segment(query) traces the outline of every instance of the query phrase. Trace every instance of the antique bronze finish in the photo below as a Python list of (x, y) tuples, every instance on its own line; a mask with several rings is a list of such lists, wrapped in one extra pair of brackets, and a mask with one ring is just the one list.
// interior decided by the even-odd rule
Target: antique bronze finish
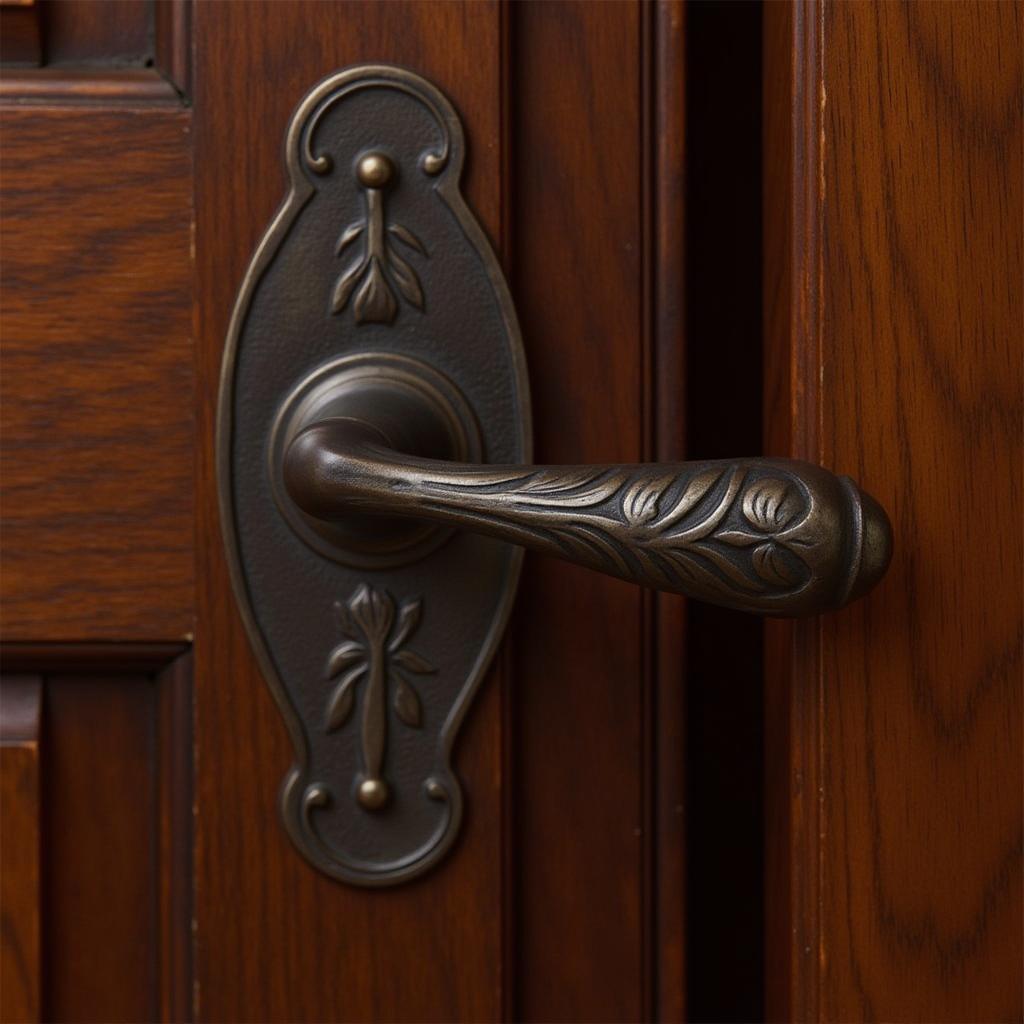
[(268, 467), (278, 508), (298, 535), (319, 553), (344, 564), (362, 568), (388, 568), (424, 556), (444, 542), (452, 531), (404, 518), (382, 523), (380, 517), (352, 515), (333, 523), (305, 516), (287, 494), (282, 474), (286, 452), (302, 427), (332, 416), (343, 416), (359, 423), (374, 422), (377, 439), (388, 438), (411, 454), (464, 461), (482, 458), (481, 440), (473, 412), (451, 382), (423, 363), (398, 354), (369, 353), (343, 356), (318, 367), (285, 399), (271, 429)]
[(514, 597), (522, 550), (434, 523), (351, 514), (332, 524), (310, 518), (290, 498), (283, 479), (284, 456), (305, 426), (343, 414), (377, 425), (380, 436), (411, 454), (469, 462), (530, 462), (529, 396), (518, 326), (506, 284), (485, 236), (458, 191), (465, 149), (460, 122), (447, 100), (431, 84), (404, 69), (377, 65), (345, 69), (316, 86), (299, 104), (286, 131), (285, 159), (290, 189), (255, 253), (240, 290), (225, 349), (218, 416), (218, 478), (228, 565), (252, 647), (291, 733), (296, 759), (281, 788), (282, 817), (292, 841), (310, 862), (329, 875), (353, 884), (379, 886), (415, 878), (441, 859), (459, 834), (463, 793), (451, 765), (452, 744), (504, 630)]
[(282, 788), (282, 815), (294, 843), (317, 868), (351, 883), (382, 886), (415, 877), (443, 857), (458, 832), (463, 798), (449, 761), (454, 738), (504, 629), (513, 600), (523, 546), (635, 582), (756, 613), (784, 616), (816, 614), (859, 597), (878, 581), (890, 560), (891, 532), (884, 511), (849, 480), (802, 462), (758, 458), (662, 465), (532, 466), (528, 389), (515, 311), (494, 255), (457, 189), (465, 149), (460, 125), (449, 103), (433, 86), (406, 70), (380, 65), (347, 69), (322, 82), (299, 104), (288, 129), (285, 152), (291, 190), (254, 256), (237, 301), (225, 353), (218, 424), (218, 469), (228, 563), (253, 648), (292, 733), (297, 759)]
[[(310, 523), (341, 523), (377, 512), (377, 534), (387, 537), (396, 516), (479, 532), (631, 581), (747, 611), (782, 616), (806, 615), (840, 607), (870, 589), (886, 570), (892, 545), (886, 513), (851, 482), (812, 465), (789, 460), (753, 459), (695, 463), (592, 466), (472, 465), (446, 459), (440, 445), (432, 456), (422, 443), (414, 454), (401, 444), (391, 423), (400, 422), (403, 399), (397, 388), (393, 396), (377, 392), (374, 403), (359, 403), (355, 397), (296, 432), (284, 455), (283, 477), (288, 492)], [(416, 430), (419, 438), (440, 434), (440, 421), (434, 431)]]

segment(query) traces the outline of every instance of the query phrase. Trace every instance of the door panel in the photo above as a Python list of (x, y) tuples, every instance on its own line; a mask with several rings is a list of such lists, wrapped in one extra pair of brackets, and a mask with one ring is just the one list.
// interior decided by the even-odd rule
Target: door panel
[[(190, 117), (168, 88), (155, 99), (126, 92), (116, 105), (79, 103), (50, 78), (51, 101), (41, 108), (28, 91), (38, 80), (28, 80), (0, 109), (4, 139), (0, 193), (3, 205), (3, 372), (0, 376), (0, 417), (4, 564), (0, 580), (5, 638), (24, 641), (183, 640), (193, 628), (194, 587), (192, 469), (194, 426), (190, 313), (191, 283), (190, 236), (191, 204)], [(124, 84), (95, 75), (94, 90)]]
[[(260, 1021), (613, 1021), (750, 1018), (762, 1007), (775, 1020), (1017, 1019), (1021, 1014), (1020, 399), (1021, 42), (1018, 5), (620, 3), (187, 1), (0, 3), (5, 55), (21, 62), (0, 79), (3, 226), (1, 791), (3, 806), (4, 1019)], [(397, 62), (427, 77), (452, 99), (467, 132), (464, 192), (499, 254), (519, 310), (532, 388), (538, 462), (605, 462), (760, 454), (759, 393), (764, 389), (764, 452), (801, 456), (858, 477), (892, 513), (898, 554), (880, 590), (846, 611), (789, 627), (695, 607), (541, 557), (527, 556), (513, 621), (454, 750), (468, 806), (460, 840), (435, 870), (397, 888), (364, 890), (323, 877), (295, 851), (278, 819), (279, 786), (292, 760), (291, 742), (249, 647), (228, 578), (218, 513), (213, 441), (221, 356), (236, 293), (256, 243), (286, 192), (281, 137), (296, 102), (326, 74), (362, 61)]]
[[(655, 604), (640, 589), (539, 557), (525, 567), (512, 635), (514, 750), (517, 944), (517, 1013), (524, 1020), (624, 1020), (650, 1017), (653, 935), (647, 887), (652, 885), (651, 720), (657, 669), (651, 658)], [(523, 328), (534, 404), (536, 461), (548, 463), (634, 462), (650, 457), (653, 423), (650, 366), (658, 339), (650, 319), (651, 253), (645, 176), (652, 173), (652, 139), (644, 135), (652, 61), (644, 8), (628, 4), (523, 5), (514, 9), (512, 235), (512, 286)]]
[(3, 809), (4, 828), (0, 832), (0, 897), (3, 931), (3, 954), (0, 958), (0, 983), (3, 993), (3, 1015), (8, 1020), (39, 1020), (41, 1008), (41, 942), (40, 911), (41, 895), (40, 774), (41, 679), (28, 675), (10, 675), (2, 680), (2, 705), (0, 709), (0, 803)]
[[(194, 373), (192, 347), (192, 201), (190, 117), (164, 61), (184, 68), (183, 38), (169, 33), (166, 15), (181, 13), (180, 3), (167, 3), (159, 20), (151, 4), (54, 3), (0, 9), (0, 27), (5, 33), (12, 14), (36, 27), (37, 50), (0, 78), (0, 201), (2, 208), (0, 355), (0, 511), (2, 517), (0, 734), (3, 746), (3, 986), (0, 1013), (4, 1020), (185, 1020), (191, 1004), (191, 769), (188, 646), (194, 632)], [(30, 736), (18, 734), (18, 696), (28, 678), (37, 693), (38, 713)], [(10, 790), (9, 766), (30, 761), (33, 782)], [(8, 984), (12, 961), (19, 985)]]
[[(190, 896), (190, 660), (182, 645), (24, 645), (7, 645), (0, 694), (4, 826), (4, 1021), (148, 1021), (185, 1019), (191, 1003)], [(21, 710), (31, 703), (34, 709), (31, 721)]]
[(1018, 4), (878, 5), (856, 3), (804, 9), (770, 8), (773, 70), (795, 67), (804, 80), (792, 94), (792, 189), (781, 175), (771, 196), (793, 219), (768, 241), (790, 275), (769, 316), (778, 355), (768, 412), (779, 449), (858, 475), (891, 513), (897, 542), (891, 571), (872, 599), (837, 615), (799, 624), (775, 661), (769, 701), (789, 708), (790, 772), (768, 791), (779, 820), (788, 819), (779, 860), (789, 864), (788, 890), (769, 888), (775, 942), (789, 953), (772, 1006), (777, 1019), (1008, 1020), (1021, 1017), (1022, 808), (1021, 725), (1021, 360), (1022, 66), (1021, 11)]
[[(459, 109), (467, 134), (466, 195), (504, 257), (519, 304), (538, 422), (536, 457), (552, 461), (640, 459), (651, 452), (652, 431), (649, 224), (651, 139), (639, 134), (650, 106), (652, 11), (637, 5), (227, 5), (198, 7), (196, 66), (197, 270), (203, 451), (198, 489), (207, 502), (201, 530), (200, 620), (208, 625), (197, 635), (198, 819), (197, 897), (200, 1015), (222, 1020), (255, 1010), (262, 1019), (496, 1019), (635, 1019), (651, 1013), (653, 962), (651, 778), (655, 745), (647, 742), (655, 673), (648, 656), (655, 603), (634, 588), (539, 559), (526, 569), (514, 625), (464, 729), (456, 754), (469, 808), (462, 839), (444, 863), (424, 878), (393, 892), (368, 892), (331, 883), (306, 865), (271, 821), (290, 749), (233, 609), (213, 507), (211, 449), (219, 358), (235, 290), (256, 239), (284, 192), (278, 141), (291, 109), (307, 88), (334, 68), (371, 59), (402, 63), (438, 82)], [(682, 967), (681, 913), (672, 908), (672, 961), (664, 971), (666, 997), (678, 990)], [(679, 833), (666, 828), (667, 871), (681, 872)], [(673, 324), (661, 349), (678, 360), (679, 331)], [(317, 935), (317, 942), (292, 945), (288, 936)], [(240, 947), (260, 952), (238, 965)]]
[(296, 852), (278, 822), (278, 789), (292, 758), (290, 742), (253, 657), (235, 605), (225, 564), (216, 503), (213, 432), (221, 353), (234, 298), (254, 245), (286, 191), (280, 144), (292, 109), (311, 86), (335, 69), (370, 59), (405, 64), (443, 84), (467, 126), (469, 158), (464, 192), (487, 230), (500, 241), (502, 187), (500, 8), (491, 5), (237, 4), (200, 4), (195, 10), (196, 249), (200, 409), (198, 614), (203, 627), (196, 636), (197, 816), (196, 824), (197, 1018), (206, 1020), (493, 1019), (501, 1015), (503, 994), (501, 897), (503, 872), (501, 717), (504, 681), (498, 671), (485, 683), (456, 753), (469, 807), (461, 841), (442, 866), (423, 879), (394, 890), (372, 891), (341, 885), (318, 873)]

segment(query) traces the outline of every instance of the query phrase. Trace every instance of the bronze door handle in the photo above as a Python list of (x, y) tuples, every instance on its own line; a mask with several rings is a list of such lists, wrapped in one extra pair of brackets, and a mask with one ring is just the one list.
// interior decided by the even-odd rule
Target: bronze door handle
[(836, 608), (866, 592), (885, 572), (892, 538), (885, 512), (850, 481), (803, 462), (764, 459), (655, 465), (535, 466), (532, 461), (528, 374), (514, 305), (494, 252), (458, 188), (467, 146), (458, 115), (440, 89), (404, 68), (366, 64), (339, 71), (313, 87), (298, 105), (285, 134), (286, 196), (254, 253), (239, 292), (224, 353), (216, 439), (220, 510), (228, 566), (251, 644), (292, 735), (296, 758), (280, 792), (282, 819), (297, 848), (322, 871), (355, 885), (389, 885), (421, 875), (444, 856), (459, 832), (464, 796), (451, 760), (455, 738), (501, 638), (513, 606), (524, 547), (642, 584), (757, 613), (794, 617)]
[[(324, 524), (376, 513), (386, 517), (406, 517), (485, 534), (647, 586), (746, 611), (779, 616), (807, 615), (842, 606), (868, 591), (883, 576), (891, 554), (891, 531), (885, 511), (849, 479), (804, 462), (758, 458), (673, 464), (558, 466), (470, 464), (403, 453), (402, 437), (425, 454), (444, 454), (444, 424), (430, 424), (431, 409), (383, 381), (364, 396), (349, 393), (331, 415), (298, 430), (284, 452), (283, 478), (287, 494), (305, 515)], [(386, 533), (397, 524), (363, 519), (367, 535)]]

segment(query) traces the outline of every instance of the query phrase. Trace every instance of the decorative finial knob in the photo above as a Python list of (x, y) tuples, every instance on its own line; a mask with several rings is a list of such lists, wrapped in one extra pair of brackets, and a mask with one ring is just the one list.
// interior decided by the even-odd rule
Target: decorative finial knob
[(381, 153), (374, 152), (364, 155), (358, 162), (356, 171), (359, 182), (367, 188), (380, 189), (384, 187), (392, 180), (394, 173), (394, 165), (388, 157)]

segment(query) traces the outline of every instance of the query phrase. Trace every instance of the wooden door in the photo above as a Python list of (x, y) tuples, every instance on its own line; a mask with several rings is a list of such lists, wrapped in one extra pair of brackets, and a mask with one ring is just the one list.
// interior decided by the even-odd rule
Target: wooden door
[[(579, 3), (49, 2), (1, 5), (2, 82), (2, 632), (3, 967), (0, 1014), (5, 1021), (978, 1020), (1021, 1018), (1020, 529), (1021, 30), (1018, 5)], [(893, 516), (898, 554), (879, 589), (851, 609), (794, 625), (770, 624), (646, 591), (542, 557), (528, 556), (511, 626), (457, 745), (468, 815), (455, 849), (427, 876), (391, 889), (365, 890), (325, 878), (298, 855), (278, 821), (278, 787), (292, 757), (288, 735), (251, 652), (230, 587), (217, 508), (213, 441), (220, 361), (232, 305), (253, 248), (285, 192), (280, 140), (296, 102), (327, 73), (366, 60), (399, 63), (431, 79), (453, 100), (468, 134), (464, 193), (503, 261), (523, 328), (540, 462), (624, 462), (770, 453), (797, 455), (856, 476)]]

